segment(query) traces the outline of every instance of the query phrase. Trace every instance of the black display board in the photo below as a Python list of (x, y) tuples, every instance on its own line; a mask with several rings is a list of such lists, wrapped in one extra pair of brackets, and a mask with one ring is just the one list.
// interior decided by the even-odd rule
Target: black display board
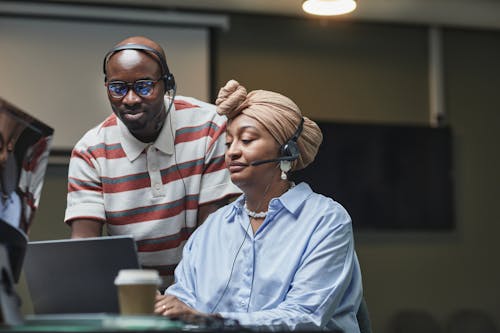
[(304, 170), (295, 172), (292, 177), (296, 181), (307, 181), (315, 191), (328, 196), (342, 204), (348, 211), (352, 218), (355, 230), (416, 231), (445, 231), (454, 229), (453, 198), (452, 136), (450, 128), (433, 128), (422, 126), (407, 126), (335, 123), (317, 122), (324, 134), (324, 140), (315, 161)]

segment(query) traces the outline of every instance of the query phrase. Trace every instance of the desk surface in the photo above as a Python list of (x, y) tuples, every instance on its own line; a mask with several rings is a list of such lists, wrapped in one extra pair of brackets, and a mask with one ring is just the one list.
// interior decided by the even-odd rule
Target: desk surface
[(250, 330), (241, 326), (235, 320), (227, 320), (201, 316), (197, 316), (185, 319), (189, 321), (173, 320), (165, 317), (153, 315), (149, 316), (125, 316), (113, 314), (61, 314), (59, 315), (36, 315), (26, 316), (22, 325), (8, 327), (0, 326), (0, 333), (5, 332), (52, 332), (56, 333), (65, 332), (133, 332), (180, 332), (215, 333), (221, 331), (239, 333), (250, 332)]
[(23, 324), (18, 326), (6, 327), (0, 327), (0, 332), (125, 332), (130, 331), (139, 332), (162, 331), (177, 331), (189, 329), (185, 323), (158, 316), (126, 316), (103, 314), (79, 314), (75, 315), (39, 315), (27, 316)]

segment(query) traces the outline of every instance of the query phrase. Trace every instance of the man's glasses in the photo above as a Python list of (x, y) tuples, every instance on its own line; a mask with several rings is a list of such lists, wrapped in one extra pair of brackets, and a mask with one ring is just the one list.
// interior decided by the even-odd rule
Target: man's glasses
[(121, 81), (115, 81), (105, 82), (109, 93), (113, 98), (122, 98), (127, 95), (131, 86), (135, 93), (141, 97), (148, 97), (152, 95), (155, 87), (156, 83), (162, 79), (162, 78), (156, 80), (138, 80), (132, 83), (125, 82)]

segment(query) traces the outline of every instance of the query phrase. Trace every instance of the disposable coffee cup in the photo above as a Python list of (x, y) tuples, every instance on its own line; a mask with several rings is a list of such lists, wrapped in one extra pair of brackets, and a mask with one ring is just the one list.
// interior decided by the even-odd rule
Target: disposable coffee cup
[(150, 315), (154, 313), (154, 307), (156, 291), (161, 282), (158, 272), (154, 270), (128, 269), (120, 270), (114, 282), (118, 291), (118, 298), (121, 315)]

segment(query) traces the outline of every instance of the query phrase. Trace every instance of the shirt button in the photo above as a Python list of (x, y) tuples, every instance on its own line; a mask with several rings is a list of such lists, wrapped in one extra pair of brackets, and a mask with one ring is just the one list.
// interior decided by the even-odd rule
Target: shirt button
[(241, 301), (240, 305), (241, 304), (243, 307), (245, 305), (245, 301)]
[(161, 187), (160, 184), (155, 184), (155, 188), (156, 190), (160, 190)]
[(152, 171), (157, 171), (158, 169), (156, 165), (153, 165), (151, 168)]

